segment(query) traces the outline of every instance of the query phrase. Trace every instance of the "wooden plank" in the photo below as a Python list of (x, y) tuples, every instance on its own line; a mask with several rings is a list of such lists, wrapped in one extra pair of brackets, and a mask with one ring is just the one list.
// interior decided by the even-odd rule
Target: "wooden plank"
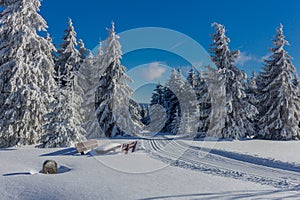
[(78, 152), (81, 153), (82, 153), (91, 149), (97, 148), (98, 147), (98, 143), (97, 140), (93, 139), (94, 140), (90, 140), (82, 142), (75, 144), (75, 146)]
[(128, 152), (128, 150), (129, 144), (123, 144), (122, 147), (122, 153), (124, 151), (126, 155)]
[(136, 148), (137, 142), (138, 141), (135, 141), (129, 144), (129, 149), (132, 148), (132, 152), (134, 152)]
[(123, 150), (126, 155), (131, 148), (131, 152), (134, 152), (136, 148), (137, 142), (138, 141), (134, 141), (128, 144), (126, 144), (126, 143), (122, 145), (122, 152)]

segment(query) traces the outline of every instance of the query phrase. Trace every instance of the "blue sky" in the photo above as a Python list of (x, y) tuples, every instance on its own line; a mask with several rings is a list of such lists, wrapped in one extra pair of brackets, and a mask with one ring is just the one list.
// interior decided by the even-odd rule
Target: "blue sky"
[[(104, 1), (88, 0), (84, 1), (64, 0), (43, 0), (41, 9), (41, 13), (48, 23), (50, 32), (56, 44), (60, 42), (69, 17), (73, 19), (73, 23), (77, 32), (78, 38), (83, 39), (89, 49), (93, 49), (98, 43), (100, 39), (105, 39), (107, 35), (106, 27), (110, 27), (111, 20), (115, 21), (117, 33), (136, 28), (145, 27), (161, 27), (171, 29), (183, 33), (195, 40), (207, 50), (211, 42), (211, 35), (214, 31), (210, 23), (217, 22), (226, 25), (227, 35), (231, 40), (230, 46), (232, 50), (239, 49), (241, 52), (241, 57), (239, 61), (239, 67), (249, 73), (253, 70), (257, 71), (262, 66), (261, 59), (268, 54), (268, 50), (272, 45), (272, 39), (275, 34), (276, 27), (281, 23), (284, 25), (284, 31), (287, 39), (291, 45), (286, 48), (293, 58), (293, 62), (299, 73), (300, 69), (300, 1), (294, 0), (251, 0), (240, 1), (236, 0), (228, 1), (221, 0), (209, 1), (189, 0), (185, 1), (157, 0), (145, 1), (147, 0), (131, 0), (123, 1), (119, 0), (109, 1)], [(151, 51), (146, 53), (136, 52), (136, 56), (129, 54), (124, 56), (123, 64), (130, 69), (138, 65), (145, 64), (145, 62), (154, 63), (160, 62), (168, 65), (185, 65), (185, 61), (177, 58), (167, 53), (160, 53), (156, 51)]]

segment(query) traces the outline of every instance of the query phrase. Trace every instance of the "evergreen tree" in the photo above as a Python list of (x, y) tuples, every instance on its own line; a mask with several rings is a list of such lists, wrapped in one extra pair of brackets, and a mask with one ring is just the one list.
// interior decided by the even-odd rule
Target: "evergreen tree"
[(122, 58), (121, 46), (118, 40), (119, 36), (115, 32), (114, 27), (114, 23), (112, 23), (112, 27), (109, 31), (109, 36), (106, 41), (106, 45), (104, 49), (104, 53), (102, 57), (101, 62), (104, 68), (104, 72), (100, 78), (99, 85), (97, 89), (96, 96), (96, 111), (99, 122), (100, 127), (107, 137), (113, 137), (117, 135), (123, 135), (125, 134), (136, 135), (140, 133), (142, 128), (142, 124), (132, 119), (129, 109), (131, 96), (133, 95), (133, 91), (131, 89), (127, 84), (127, 81), (131, 79), (126, 75), (126, 68), (121, 65), (121, 56)]
[(206, 78), (206, 82), (208, 87), (209, 95), (211, 98), (211, 109), (209, 119), (209, 124), (206, 136), (213, 137), (222, 137), (222, 134), (221, 134), (224, 130), (227, 112), (226, 88), (225, 80), (225, 76), (222, 75), (223, 71), (222, 69), (216, 69), (209, 66), (206, 66), (207, 70), (208, 69)]
[(225, 30), (224, 26), (216, 23), (213, 23), (216, 32), (213, 35), (213, 42), (211, 50), (211, 56), (212, 60), (218, 68), (216, 72), (220, 76), (218, 79), (223, 79), (225, 82), (226, 94), (225, 99), (226, 97), (226, 116), (224, 126), (219, 134), (219, 137), (226, 138), (232, 138), (237, 139), (242, 138), (249, 135), (253, 135), (255, 131), (253, 121), (254, 117), (257, 113), (256, 107), (248, 102), (246, 98), (244, 80), (246, 75), (241, 71), (234, 65), (235, 61), (239, 54), (239, 51), (234, 51), (232, 52), (229, 48), (228, 44), (230, 40), (225, 34)]
[[(41, 140), (42, 144), (38, 147), (46, 148), (68, 147), (75, 143), (80, 141), (85, 140), (85, 131), (82, 127), (82, 117), (80, 112), (80, 107), (83, 100), (81, 97), (82, 96), (80, 87), (78, 87), (78, 83), (77, 72), (66, 71), (68, 72), (64, 75), (60, 75), (60, 72), (57, 77), (59, 86), (56, 92), (56, 100), (53, 104), (53, 111), (46, 115), (47, 122), (44, 127), (46, 134), (42, 136)], [(67, 86), (62, 86), (62, 80), (67, 80)]]
[[(197, 97), (196, 91), (194, 89), (190, 84), (188, 80), (186, 80), (181, 88), (179, 93), (178, 96), (177, 94), (180, 105), (180, 112), (181, 110), (180, 117), (180, 124), (178, 132), (180, 134), (194, 135), (198, 131), (200, 114), (199, 116), (199, 103)], [(181, 73), (180, 70), (178, 74), (180, 79), (181, 79)], [(178, 119), (176, 119), (176, 114), (175, 117), (173, 121), (178, 121)]]
[(198, 125), (199, 127), (199, 110), (196, 92), (190, 83), (191, 79), (186, 81), (183, 80), (182, 74), (179, 68), (177, 74), (174, 68), (170, 78), (167, 82), (164, 96), (165, 98), (165, 107), (167, 111), (167, 117), (164, 129), (163, 128), (164, 132), (180, 134), (194, 134), (197, 130)]
[(146, 126), (150, 124), (149, 108), (150, 107), (146, 104), (144, 105), (142, 105), (141, 108), (141, 121), (145, 126), (146, 124)]
[[(76, 48), (77, 44), (76, 35), (76, 33), (74, 29), (73, 24), (71, 19), (69, 19), (68, 26), (66, 30), (65, 29), (65, 34), (63, 38), (63, 42), (61, 43), (60, 48), (58, 51), (58, 57), (56, 63), (56, 72), (57, 74), (59, 69), (60, 70), (60, 74), (65, 78), (63, 79), (70, 78), (65, 76), (68, 72), (69, 71), (78, 71), (80, 67), (80, 65), (82, 61), (82, 56)], [(63, 86), (67, 85), (66, 80), (62, 80), (62, 86)]]
[(176, 116), (175, 115), (176, 111), (178, 112), (178, 116), (181, 117), (181, 112), (178, 97), (181, 93), (183, 90), (183, 86), (184, 82), (183, 81), (181, 72), (177, 74), (175, 69), (173, 69), (170, 78), (166, 83), (164, 94), (165, 103), (164, 107), (165, 107), (167, 113), (167, 117), (164, 129), (163, 130), (164, 132), (168, 132), (170, 133), (172, 129), (172, 125), (174, 120), (178, 121), (178, 117)]
[(49, 33), (46, 33), (46, 38), (45, 39), (51, 44), (53, 44), (55, 48), (53, 48), (51, 54), (52, 54), (52, 58), (54, 62), (55, 63), (57, 59), (56, 52), (57, 54), (57, 50), (54, 44), (53, 43), (53, 41)]
[(82, 39), (79, 39), (78, 44), (79, 51), (80, 55), (81, 62), (80, 63), (84, 62), (84, 60), (88, 57), (90, 52), (85, 47), (85, 45)]
[[(76, 34), (71, 19), (69, 19), (67, 31), (65, 29), (66, 34), (63, 39), (57, 60), (57, 73), (56, 78), (58, 81), (59, 88), (56, 92), (56, 101), (53, 105), (53, 110), (47, 114), (48, 122), (45, 124), (44, 129), (47, 134), (42, 137), (42, 145), (39, 147), (65, 147), (70, 146), (74, 143), (85, 139), (83, 135), (85, 135), (85, 131), (82, 127), (83, 119), (80, 110), (82, 102), (83, 91), (78, 82), (78, 70), (83, 59), (75, 47), (77, 45), (76, 38)], [(83, 41), (80, 48), (84, 48)]]
[(206, 78), (207, 75), (203, 75), (200, 73), (198, 73), (198, 75), (197, 79), (198, 79), (196, 88), (196, 92), (200, 113), (199, 111), (200, 118), (198, 132), (207, 132), (209, 127), (209, 123), (210, 119), (209, 119), (211, 111), (211, 98), (209, 92), (209, 90)]
[(146, 129), (152, 133), (161, 132), (165, 124), (166, 119), (162, 117), (166, 117), (166, 112), (164, 108), (165, 101), (164, 94), (164, 89), (165, 89), (161, 84), (160, 82), (159, 82), (153, 92), (151, 98), (148, 120), (147, 125), (148, 125)]
[(129, 102), (129, 110), (131, 117), (134, 120), (132, 121), (141, 122), (141, 108), (139, 104), (135, 101), (132, 99), (130, 99)]
[(154, 135), (158, 133), (162, 132), (163, 128), (164, 128), (167, 117), (166, 111), (164, 107), (162, 105), (158, 104), (155, 104), (150, 106), (149, 111), (150, 122), (145, 128), (147, 132), (153, 133), (150, 135)]
[(0, 5), (4, 8), (1, 12), (0, 17), (0, 91), (1, 96), (0, 101), (0, 147), (9, 147), (15, 145), (22, 145), (35, 144), (40, 141), (41, 135), (43, 135), (42, 126), (45, 122), (44, 118), (45, 114), (49, 112), (49, 106), (53, 99), (53, 92), (56, 86), (53, 76), (54, 70), (54, 65), (51, 53), (55, 48), (49, 41), (38, 34), (41, 31), (46, 32), (47, 25), (44, 19), (38, 14), (40, 6), (40, 0), (17, 0), (13, 1), (2, 1)]
[(283, 47), (288, 44), (283, 33), (283, 27), (281, 23), (277, 30), (277, 33), (273, 42), (274, 47), (271, 50), (272, 54), (265, 62), (265, 66), (263, 70), (259, 75), (259, 83), (258, 87), (259, 93), (259, 108), (261, 116), (259, 123), (260, 130), (257, 137), (265, 139), (273, 139), (277, 140), (290, 139), (300, 139), (300, 133), (299, 125), (300, 115), (299, 83), (298, 76), (296, 70), (291, 61), (291, 58)]
[(199, 84), (198, 81), (199, 81), (197, 77), (197, 75), (195, 71), (195, 68), (192, 66), (188, 74), (187, 79), (187, 80), (192, 87), (192, 88), (196, 89)]
[(250, 103), (254, 105), (257, 105), (258, 104), (257, 97), (257, 92), (258, 88), (257, 87), (256, 76), (255, 72), (252, 72), (252, 74), (250, 78), (247, 78), (246, 86), (246, 90), (245, 90)]
[[(257, 81), (257, 77), (255, 73), (256, 72), (252, 72), (251, 77), (247, 78), (245, 89), (246, 94), (247, 98), (247, 101), (251, 103), (249, 104), (256, 105), (254, 106), (258, 109), (260, 102), (258, 100), (258, 94)], [(255, 129), (255, 133), (257, 132), (258, 128), (258, 122), (260, 117), (258, 111), (257, 115), (254, 116), (253, 122)]]
[[(102, 63), (104, 52), (103, 43), (101, 40), (99, 47), (97, 55), (95, 56), (88, 50), (88, 55), (84, 60), (79, 70), (79, 84), (83, 91), (83, 103), (81, 108), (81, 112), (83, 117), (83, 127), (86, 131), (86, 137), (89, 139), (96, 138), (100, 138), (105, 135), (99, 125), (95, 106), (96, 100), (95, 96), (99, 85), (99, 81), (100, 77), (104, 74), (105, 67)], [(83, 55), (83, 49), (84, 51), (83, 45), (79, 44), (81, 55)]]
[(101, 65), (97, 64), (100, 58), (94, 56), (90, 51), (88, 55), (84, 60), (80, 67), (79, 72), (78, 82), (79, 86), (83, 91), (83, 102), (80, 110), (83, 120), (82, 126), (86, 132), (86, 138), (90, 139), (95, 138), (100, 138), (103, 134), (98, 122), (97, 116), (95, 110), (95, 96), (98, 85), (99, 80), (103, 70)]
[(171, 123), (171, 128), (170, 132), (173, 134), (177, 134), (179, 132), (180, 128), (180, 121), (181, 119), (179, 115), (179, 110), (177, 107), (176, 110), (174, 114), (174, 118)]
[(204, 78), (199, 72), (195, 71), (194, 67), (192, 67), (188, 74), (187, 80), (194, 90), (198, 102), (199, 110), (199, 116), (200, 114), (198, 132), (207, 132), (209, 124), (209, 117), (211, 108), (210, 95), (209, 97), (208, 87)]
[(164, 105), (164, 87), (160, 84), (162, 83), (158, 83), (152, 94), (151, 98), (151, 102), (150, 105), (156, 105), (154, 104)]

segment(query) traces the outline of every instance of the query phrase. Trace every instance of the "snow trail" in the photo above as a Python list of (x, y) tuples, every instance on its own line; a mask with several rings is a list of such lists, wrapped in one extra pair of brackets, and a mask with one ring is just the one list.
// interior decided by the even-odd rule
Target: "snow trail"
[(238, 154), (236, 155), (232, 153), (223, 151), (214, 151), (216, 150), (209, 151), (209, 149), (190, 146), (184, 142), (179, 140), (160, 140), (153, 139), (149, 140), (144, 140), (143, 144), (146, 150), (151, 156), (171, 165), (194, 170), (198, 170), (205, 173), (219, 176), (228, 177), (241, 180), (254, 182), (265, 185), (270, 185), (277, 188), (298, 190), (300, 183), (300, 168), (291, 164), (260, 158), (256, 158), (254, 163), (253, 156)]

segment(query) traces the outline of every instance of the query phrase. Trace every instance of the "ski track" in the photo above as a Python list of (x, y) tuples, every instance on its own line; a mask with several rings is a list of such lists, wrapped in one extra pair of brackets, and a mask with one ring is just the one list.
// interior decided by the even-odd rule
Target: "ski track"
[(270, 185), (277, 188), (295, 190), (299, 190), (300, 186), (300, 167), (291, 164), (278, 161), (230, 152), (227, 152), (223, 150), (217, 150), (190, 146), (183, 141), (173, 140), (150, 139), (143, 141), (143, 145), (146, 151), (153, 157), (171, 165), (188, 169), (197, 170), (209, 174), (253, 182), (265, 185)]

